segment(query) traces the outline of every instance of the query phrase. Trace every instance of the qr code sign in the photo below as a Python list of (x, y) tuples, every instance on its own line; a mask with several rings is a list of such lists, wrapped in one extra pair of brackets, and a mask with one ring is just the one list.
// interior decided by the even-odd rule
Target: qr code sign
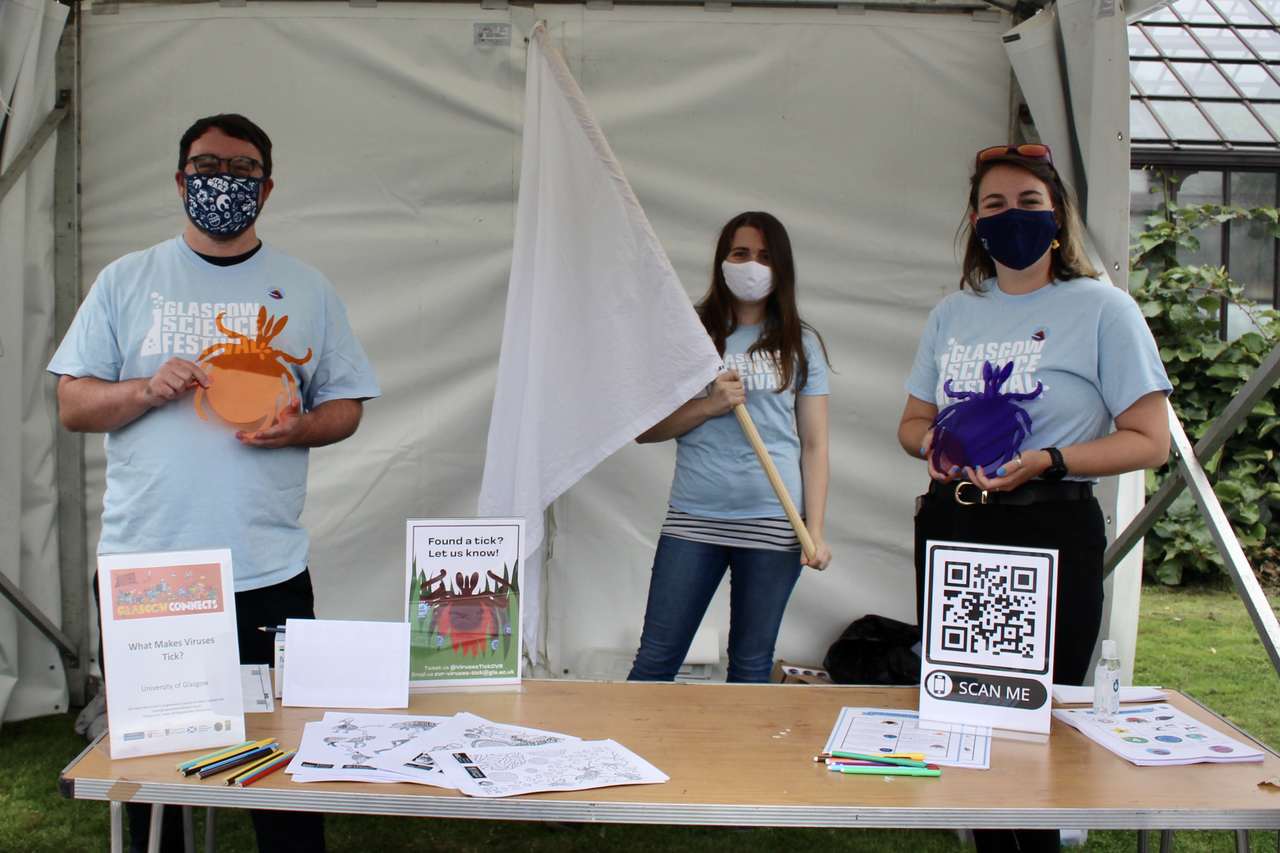
[(1029, 672), (1047, 672), (1053, 585), (1053, 561), (1038, 553), (1001, 552), (991, 548), (980, 550), (973, 548), (930, 547), (929, 622), (928, 659), (932, 662), (989, 667)]

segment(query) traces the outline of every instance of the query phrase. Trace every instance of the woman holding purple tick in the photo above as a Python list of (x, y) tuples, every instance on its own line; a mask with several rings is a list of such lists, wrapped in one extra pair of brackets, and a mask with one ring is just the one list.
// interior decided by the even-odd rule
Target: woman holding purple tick
[[(925, 542), (932, 539), (1059, 550), (1053, 681), (1077, 686), (1084, 681), (1102, 621), (1105, 522), (1092, 488), (1099, 477), (1159, 466), (1169, 457), (1169, 435), (1165, 399), (1171, 388), (1151, 334), (1134, 300), (1123, 290), (1100, 281), (1082, 246), (1083, 229), (1070, 194), (1054, 166), (1048, 145), (1028, 144), (984, 148), (976, 156), (970, 185), (960, 288), (931, 311), (906, 387), (908, 395), (897, 434), (905, 452), (927, 461), (931, 487), (918, 501), (915, 528), (917, 614), (922, 612)], [(1025, 833), (1020, 830), (980, 838), (979, 849), (1057, 849), (1057, 832)]]

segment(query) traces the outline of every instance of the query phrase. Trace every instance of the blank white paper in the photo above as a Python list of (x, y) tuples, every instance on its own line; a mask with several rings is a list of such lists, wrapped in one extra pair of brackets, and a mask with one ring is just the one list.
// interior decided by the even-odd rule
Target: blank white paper
[(284, 675), (282, 705), (289, 706), (349, 708), (404, 708), (408, 706), (409, 649), (409, 623), (342, 620), (290, 620), (286, 622), (286, 652), (288, 663)]

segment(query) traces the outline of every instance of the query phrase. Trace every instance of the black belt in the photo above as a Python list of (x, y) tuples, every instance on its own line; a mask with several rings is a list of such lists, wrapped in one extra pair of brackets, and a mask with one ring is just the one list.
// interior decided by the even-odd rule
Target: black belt
[(1093, 487), (1091, 482), (1072, 481), (1058, 482), (1030, 481), (1010, 492), (986, 491), (968, 481), (955, 481), (944, 483), (933, 481), (929, 489), (929, 495), (953, 498), (960, 505), (991, 505), (1024, 506), (1043, 502), (1088, 500), (1093, 498)]

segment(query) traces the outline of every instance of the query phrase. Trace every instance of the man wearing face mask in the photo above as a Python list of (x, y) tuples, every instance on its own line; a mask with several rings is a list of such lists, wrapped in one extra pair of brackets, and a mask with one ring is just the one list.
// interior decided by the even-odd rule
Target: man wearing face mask
[[(223, 114), (197, 120), (181, 138), (175, 184), (188, 219), (180, 235), (109, 264), (97, 278), (47, 369), (58, 376), (59, 419), (68, 430), (106, 433), (106, 488), (98, 553), (128, 553), (228, 547), (232, 550), (241, 663), (270, 663), (273, 637), (256, 628), (314, 616), (306, 531), (299, 524), (305, 493), (309, 449), (343, 440), (356, 432), (364, 401), (381, 392), (331, 283), (321, 273), (263, 243), (256, 234), (256, 218), (273, 190), (271, 141), (260, 127), (241, 115)], [(269, 423), (236, 430), (199, 405), (198, 396), (226, 377), (209, 368), (217, 353), (266, 350), (293, 376), (297, 393)], [(260, 851), (324, 850), (321, 815), (260, 811), (251, 813)], [(129, 806), (131, 850), (146, 849), (150, 806)], [(167, 809), (163, 834), (164, 850), (183, 849), (178, 809)]]

